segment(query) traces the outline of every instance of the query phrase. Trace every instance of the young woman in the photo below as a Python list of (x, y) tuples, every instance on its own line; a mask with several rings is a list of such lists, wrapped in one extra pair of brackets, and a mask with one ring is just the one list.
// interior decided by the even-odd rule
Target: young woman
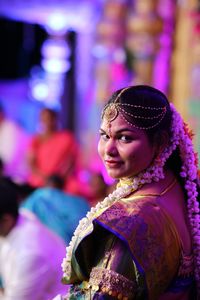
[(52, 109), (48, 108), (42, 108), (39, 116), (40, 118), (40, 125), (41, 129), (40, 132), (34, 135), (31, 140), (28, 153), (28, 163), (30, 168), (30, 172), (28, 182), (31, 186), (35, 188), (44, 186), (48, 177), (52, 175), (56, 174), (62, 177), (65, 182), (65, 189), (67, 190), (74, 176), (74, 173), (77, 167), (78, 155), (79, 152), (77, 143), (72, 133), (68, 130), (60, 130), (58, 127), (58, 115), (56, 111)]
[(79, 224), (70, 243), (62, 265), (64, 274), (63, 282), (72, 286), (66, 296), (61, 296), (61, 299), (142, 299), (160, 300), (197, 299), (200, 292), (200, 231), (197, 176), (197, 158), (194, 152), (189, 130), (176, 110), (163, 93), (156, 89), (148, 86), (130, 86), (114, 93), (102, 113), (102, 119), (98, 149), (100, 155), (109, 175), (119, 181), (116, 190), (93, 208)]

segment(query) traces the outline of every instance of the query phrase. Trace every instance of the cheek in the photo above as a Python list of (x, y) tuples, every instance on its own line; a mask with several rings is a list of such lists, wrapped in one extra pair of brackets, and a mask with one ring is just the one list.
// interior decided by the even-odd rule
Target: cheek
[(121, 149), (121, 151), (119, 151), (121, 156), (122, 157), (130, 163), (132, 163), (137, 164), (137, 163), (141, 164), (142, 160), (145, 163), (150, 160), (152, 159), (153, 151), (151, 148), (147, 147), (147, 145), (142, 143), (134, 143), (134, 147), (133, 145), (125, 149)]
[(145, 145), (145, 143), (144, 142), (144, 147), (141, 147), (137, 153), (135, 159), (139, 165), (141, 165), (144, 169), (148, 167), (151, 164), (154, 157), (154, 151), (152, 147), (149, 147), (149, 145)]
[(118, 151), (121, 157), (125, 159), (125, 160), (129, 160), (132, 161), (130, 160), (135, 159), (140, 155), (142, 151), (142, 148), (140, 144), (141, 143), (135, 142), (131, 144), (129, 144), (123, 145), (119, 147), (118, 146)]

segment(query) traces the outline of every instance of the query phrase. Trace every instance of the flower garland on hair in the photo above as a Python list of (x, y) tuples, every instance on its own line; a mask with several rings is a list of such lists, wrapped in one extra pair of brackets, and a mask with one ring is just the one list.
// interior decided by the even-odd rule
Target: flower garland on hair
[(183, 121), (181, 117), (171, 104), (171, 109), (173, 110), (173, 114), (176, 115), (177, 120), (178, 124), (177, 129), (179, 129), (179, 144), (180, 154), (182, 161), (182, 165), (180, 175), (183, 179), (184, 177), (185, 184), (184, 186), (188, 196), (187, 201), (187, 207), (188, 217), (190, 225), (193, 244), (194, 263), (195, 269), (195, 276), (197, 288), (197, 291), (200, 297), (200, 213), (199, 204), (197, 199), (198, 195), (197, 189), (198, 179), (198, 162), (196, 153), (194, 151), (191, 132), (188, 130), (188, 126)]
[(109, 207), (115, 202), (127, 196), (145, 184), (153, 181), (158, 182), (159, 180), (164, 178), (164, 172), (163, 168), (167, 160), (179, 144), (183, 163), (181, 177), (188, 177), (185, 187), (188, 193), (188, 214), (191, 226), (195, 247), (196, 245), (195, 255), (198, 265), (195, 272), (197, 281), (198, 283), (200, 264), (200, 244), (199, 212), (198, 203), (196, 199), (197, 193), (195, 189), (196, 185), (193, 181), (196, 177), (195, 156), (191, 140), (186, 133), (182, 119), (171, 103), (172, 117), (172, 122), (171, 129), (172, 135), (169, 144), (151, 166), (133, 178), (132, 183), (122, 186), (118, 185), (116, 190), (110, 194), (101, 202), (100, 202), (87, 213), (86, 217), (80, 220), (79, 224), (75, 231), (71, 241), (66, 249), (66, 256), (63, 260), (62, 266), (63, 272), (63, 280), (67, 282), (70, 278), (71, 268), (71, 260), (75, 244), (81, 233), (89, 226), (93, 226), (92, 222), (103, 209), (107, 209)]
[[(195, 276), (197, 288), (197, 291), (200, 297), (200, 213), (199, 204), (197, 199), (198, 195), (197, 189), (198, 175), (198, 162), (196, 153), (194, 151), (192, 140), (193, 134), (189, 130), (187, 124), (184, 123), (180, 115), (176, 110), (172, 103), (170, 104), (171, 110), (173, 114), (173, 119), (171, 129), (173, 135), (171, 147), (175, 149), (178, 145), (179, 147), (182, 164), (180, 175), (184, 179), (185, 183), (184, 187), (187, 193), (187, 212), (190, 225), (193, 244), (194, 263), (195, 269)], [(174, 145), (172, 144), (174, 139)]]

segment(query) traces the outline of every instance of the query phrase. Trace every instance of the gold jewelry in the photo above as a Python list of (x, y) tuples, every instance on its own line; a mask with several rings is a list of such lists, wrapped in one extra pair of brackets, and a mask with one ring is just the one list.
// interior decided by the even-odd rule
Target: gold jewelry
[(120, 93), (119, 93), (114, 101), (114, 103), (116, 103), (118, 99), (119, 99), (123, 92), (124, 93), (127, 89), (128, 91), (129, 87), (122, 89)]
[[(112, 120), (115, 120), (119, 113), (121, 113), (121, 115), (125, 121), (127, 123), (132, 126), (139, 129), (146, 130), (151, 129), (157, 126), (163, 119), (165, 115), (167, 110), (166, 106), (160, 107), (155, 107), (139, 105), (126, 103), (122, 103), (118, 102), (119, 99), (124, 92), (130, 88), (128, 87), (121, 90), (121, 91), (113, 102), (106, 105), (102, 112), (102, 120), (104, 117), (107, 122), (108, 122), (108, 126), (110, 130)], [(135, 124), (128, 119), (128, 117), (130, 117), (134, 119), (153, 120), (157, 119), (157, 123), (156, 121), (153, 125), (145, 126), (139, 126)], [(138, 111), (143, 110), (147, 113), (149, 109), (149, 111), (154, 111), (155, 114), (152, 116), (142, 116), (142, 115), (135, 112), (135, 113), (128, 111), (129, 107), (134, 108)], [(124, 107), (126, 107), (127, 108), (125, 111)]]
[(112, 122), (118, 115), (119, 113), (117, 105), (118, 107), (118, 105), (114, 103), (110, 103), (112, 104), (108, 104), (105, 108), (103, 114), (103, 118), (104, 116), (107, 122)]
[[(126, 122), (127, 123), (132, 126), (139, 129), (147, 130), (155, 127), (162, 121), (165, 116), (167, 110), (166, 106), (162, 107), (147, 107), (140, 105), (134, 105), (123, 103), (114, 103), (116, 102), (106, 105), (102, 113), (102, 120), (104, 117), (109, 124), (114, 120), (115, 120), (119, 113), (121, 113), (121, 115)], [(157, 114), (153, 116), (145, 116), (134, 114), (131, 112), (126, 111), (123, 107), (124, 106), (128, 106), (141, 109), (149, 110), (153, 110), (158, 113)], [(152, 125), (148, 126), (139, 126), (131, 122), (127, 119), (128, 116), (134, 119), (153, 120), (158, 119), (157, 122)]]
[[(138, 129), (144, 130), (148, 130), (153, 128), (157, 126), (163, 119), (165, 115), (167, 110), (166, 107), (160, 108), (158, 109), (162, 109), (162, 112), (159, 114), (155, 116), (151, 117), (142, 116), (138, 115), (135, 115), (126, 111), (122, 108), (120, 107), (121, 103), (119, 106), (119, 111), (121, 112), (121, 116), (122, 116), (126, 123)], [(140, 119), (149, 120), (160, 119), (157, 122), (152, 125), (148, 126), (139, 126), (131, 122), (127, 119), (127, 116), (129, 116), (133, 118), (134, 119)], [(146, 107), (138, 106), (139, 108), (146, 109)], [(152, 109), (156, 109), (157, 111), (157, 108), (149, 108)], [(137, 107), (136, 105), (135, 107)]]

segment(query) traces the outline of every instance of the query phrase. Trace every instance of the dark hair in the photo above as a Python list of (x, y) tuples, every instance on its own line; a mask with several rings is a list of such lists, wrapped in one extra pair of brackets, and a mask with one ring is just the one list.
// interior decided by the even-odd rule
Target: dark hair
[[(131, 86), (127, 88), (118, 90), (112, 95), (107, 104), (115, 103), (124, 104), (131, 104), (129, 105), (124, 105), (123, 108), (127, 121), (139, 128), (146, 128), (146, 132), (150, 140), (151, 140), (155, 133), (163, 132), (165, 129), (171, 136), (170, 128), (172, 116), (170, 107), (169, 102), (166, 96), (162, 92), (155, 88), (150, 86), (144, 85), (138, 85), (136, 86)], [(159, 108), (166, 108), (166, 111), (162, 120), (158, 123), (159, 118), (155, 118), (160, 114)], [(157, 122), (158, 126), (154, 126)], [(138, 106), (133, 108), (133, 105)], [(140, 116), (143, 118), (136, 118)], [(150, 108), (156, 108), (155, 110)], [(136, 117), (133, 117), (134, 114)]]
[(12, 185), (7, 182), (3, 181), (0, 180), (0, 217), (1, 217), (5, 214), (9, 214), (16, 218), (18, 217), (18, 196), (17, 192)]
[(59, 189), (63, 189), (64, 185), (64, 180), (60, 175), (56, 174), (53, 174), (49, 176), (46, 181), (46, 185), (50, 185), (55, 187)]
[[(169, 139), (172, 133), (171, 130), (172, 114), (169, 102), (167, 98), (164, 93), (157, 89), (153, 87), (146, 85), (137, 85), (135, 86), (131, 86), (117, 91), (113, 94), (109, 100), (106, 105), (113, 103), (120, 104), (125, 112), (124, 116), (127, 121), (139, 128), (146, 128), (145, 131), (150, 141), (152, 144), (155, 140), (160, 141), (162, 140), (162, 135), (164, 131), (168, 133)], [(171, 155), (167, 162), (168, 167), (170, 167), (179, 178), (180, 169), (182, 164), (178, 148)], [(159, 109), (166, 107), (166, 111), (162, 119), (157, 118), (158, 114), (159, 114)], [(157, 108), (157, 110), (151, 109), (152, 108)], [(143, 117), (138, 119), (137, 116)], [(122, 105), (124, 104), (131, 104), (129, 105)], [(154, 125), (157, 123), (156, 127)], [(132, 106), (135, 105), (136, 107)]]

